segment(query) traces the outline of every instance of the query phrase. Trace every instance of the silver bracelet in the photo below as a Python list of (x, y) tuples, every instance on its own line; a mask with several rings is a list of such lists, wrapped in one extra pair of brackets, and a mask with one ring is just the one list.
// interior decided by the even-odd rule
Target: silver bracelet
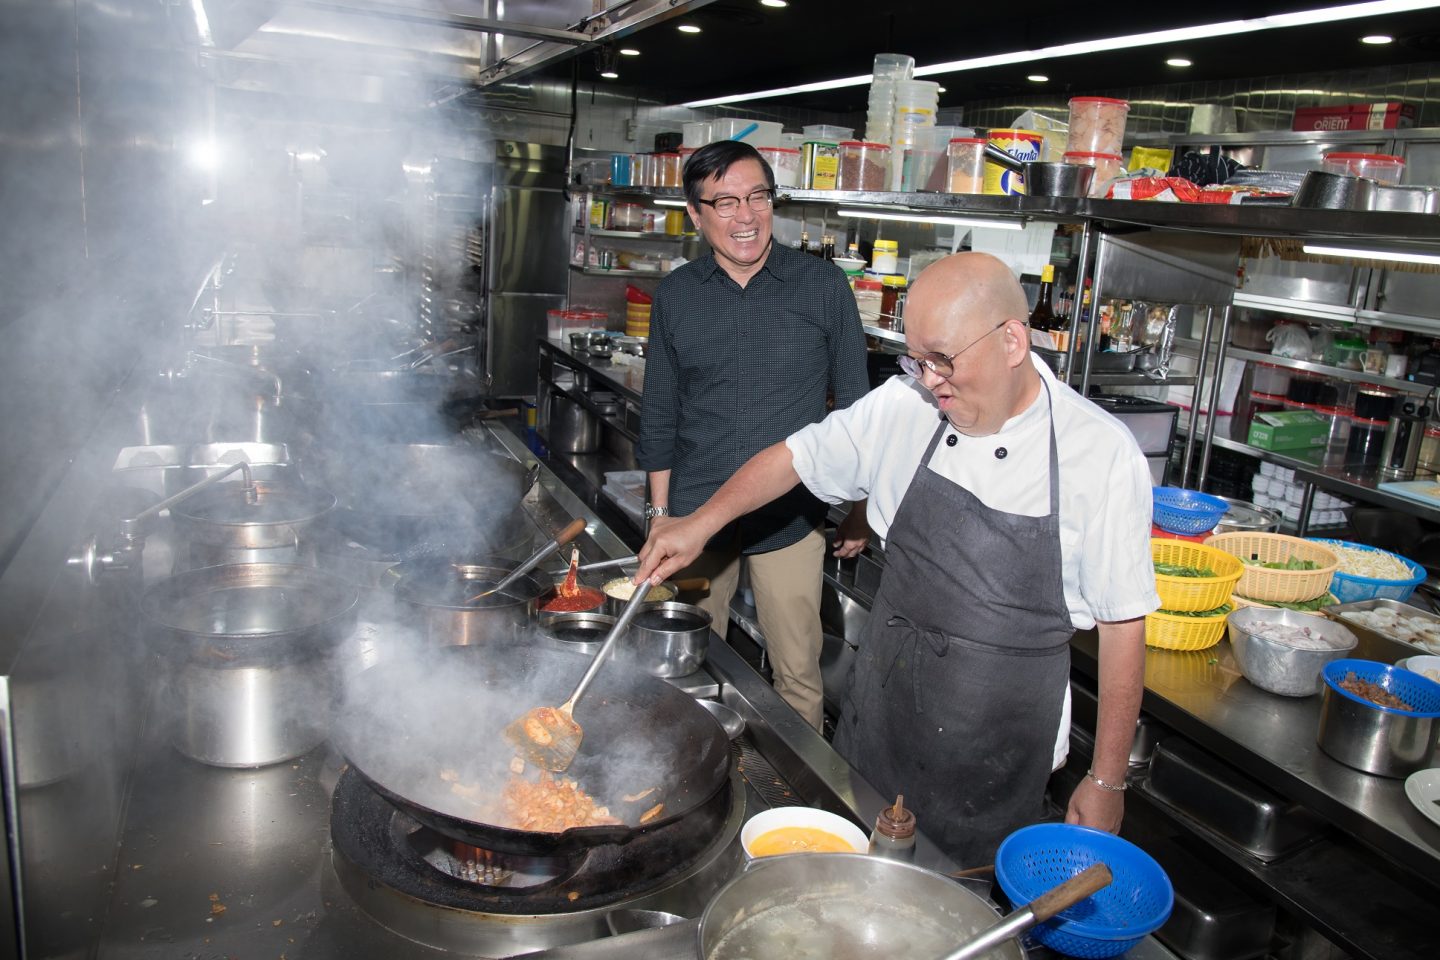
[(1122, 792), (1128, 789), (1128, 785), (1123, 782), (1117, 785), (1111, 784), (1106, 782), (1094, 774), (1092, 769), (1086, 773), (1086, 778), (1092, 782), (1103, 790), (1110, 792)]

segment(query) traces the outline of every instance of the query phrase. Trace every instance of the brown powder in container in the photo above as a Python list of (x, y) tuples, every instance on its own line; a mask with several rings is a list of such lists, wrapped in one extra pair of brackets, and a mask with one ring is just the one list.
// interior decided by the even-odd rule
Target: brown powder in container
[(841, 143), (841, 161), (837, 189), (877, 191), (886, 189), (887, 165), (882, 162), (888, 152), (883, 145), (855, 142)]

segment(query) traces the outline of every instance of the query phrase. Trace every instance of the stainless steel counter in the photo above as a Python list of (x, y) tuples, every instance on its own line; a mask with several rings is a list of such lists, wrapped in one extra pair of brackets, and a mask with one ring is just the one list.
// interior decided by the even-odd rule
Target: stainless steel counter
[[(325, 745), (296, 760), (254, 770), (212, 768), (187, 760), (172, 748), (152, 722), (141, 735), (116, 862), (105, 867), (113, 877), (96, 956), (103, 958), (157, 958), (284, 957), (412, 960), (447, 955), (391, 933), (360, 910), (342, 888), (331, 857), (330, 800), (344, 761)], [(790, 709), (743, 659), (726, 645), (715, 644), (702, 674), (676, 684), (696, 695), (718, 697), (739, 711), (750, 724), (742, 742), (746, 810), (787, 803), (816, 805), (868, 825), (884, 802)], [(541, 464), (539, 485), (526, 509), (543, 525), (576, 515), (588, 520), (579, 542), (587, 560), (626, 555), (630, 551)], [(922, 835), (916, 861), (938, 869), (955, 869)], [(496, 436), (516, 458), (535, 462), (517, 438), (496, 430)], [(361, 637), (346, 652), (353, 670), (365, 660)], [(164, 692), (150, 689), (149, 703)]]

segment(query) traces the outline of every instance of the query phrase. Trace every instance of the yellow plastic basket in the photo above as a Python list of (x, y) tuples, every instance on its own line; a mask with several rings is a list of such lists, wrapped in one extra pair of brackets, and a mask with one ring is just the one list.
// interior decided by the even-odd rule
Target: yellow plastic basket
[(1170, 650), (1190, 651), (1201, 650), (1214, 646), (1224, 636), (1229, 611), (1215, 616), (1202, 618), (1176, 615), (1157, 611), (1146, 616), (1145, 634), (1147, 646)]
[[(1237, 593), (1230, 597), (1229, 602), (1237, 609), (1244, 607), (1263, 607), (1269, 609), (1288, 609), (1274, 606), (1274, 604), (1242, 597)], [(1332, 594), (1327, 594), (1328, 602), (1324, 605), (1328, 606), (1340, 603)], [(1319, 616), (1324, 614), (1323, 608), (1312, 612)]]
[(1314, 562), (1318, 568), (1313, 570), (1282, 570), (1244, 564), (1242, 575), (1233, 591), (1245, 598), (1273, 603), (1311, 600), (1327, 592), (1338, 563), (1336, 553), (1315, 542), (1281, 534), (1254, 532), (1233, 532), (1212, 536), (1203, 543), (1233, 555), (1244, 561), (1284, 562), (1293, 557)]
[(1152, 562), (1213, 570), (1216, 576), (1200, 578), (1155, 574), (1161, 609), (1172, 611), (1191, 612), (1214, 609), (1227, 602), (1243, 573), (1243, 564), (1231, 554), (1193, 542), (1164, 538), (1151, 538)]

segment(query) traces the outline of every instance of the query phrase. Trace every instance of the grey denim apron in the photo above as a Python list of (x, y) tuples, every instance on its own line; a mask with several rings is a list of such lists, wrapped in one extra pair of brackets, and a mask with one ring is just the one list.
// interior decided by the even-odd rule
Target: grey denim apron
[(994, 510), (927, 466), (945, 430), (943, 417), (897, 510), (886, 544), (886, 568), (852, 672), (835, 739), (836, 749), (886, 798), (903, 793), (922, 830), (963, 867), (988, 864), (1005, 835), (1040, 818), (1069, 672), (1069, 641), (1074, 631), (1063, 592), (1059, 508), (1058, 455), (1049, 387), (1045, 384), (1050, 409), (1049, 515), (1033, 518)]

